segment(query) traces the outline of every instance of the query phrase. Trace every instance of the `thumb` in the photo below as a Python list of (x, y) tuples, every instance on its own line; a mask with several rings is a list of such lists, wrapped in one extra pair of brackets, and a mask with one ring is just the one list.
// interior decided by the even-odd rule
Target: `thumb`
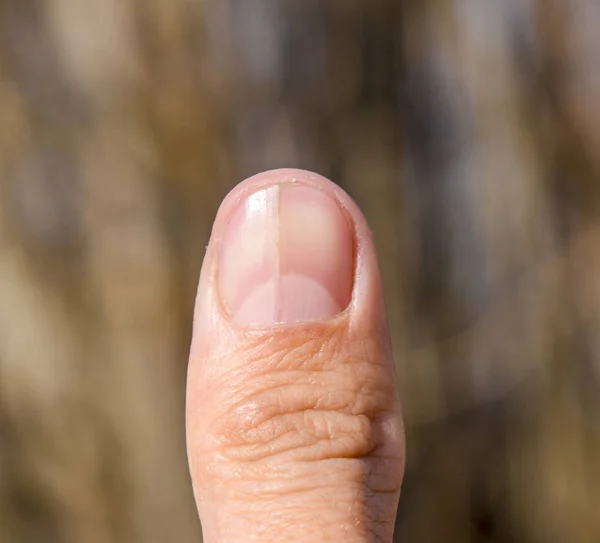
[(261, 174), (242, 183), (227, 196), (218, 214), (201, 273), (188, 375), (187, 406), (187, 434), (189, 462), (197, 505), (206, 543), (261, 541), (316, 542), (320, 541), (391, 542), (404, 465), (404, 437), (376, 256), (367, 223), (348, 195), (330, 181), (309, 172), (282, 170)]

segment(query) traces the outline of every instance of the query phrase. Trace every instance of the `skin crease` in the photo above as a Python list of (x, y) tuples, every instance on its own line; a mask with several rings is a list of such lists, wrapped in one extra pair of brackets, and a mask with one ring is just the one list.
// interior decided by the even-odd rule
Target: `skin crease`
[[(404, 465), (404, 435), (377, 261), (370, 231), (358, 207), (338, 186), (315, 174), (296, 170), (280, 170), (261, 174), (241, 183), (226, 197), (217, 216), (200, 277), (188, 374), (187, 417), (188, 458), (196, 500), (206, 543), (268, 542), (275, 541), (304, 542), (391, 542)], [(239, 326), (231, 319), (220, 295), (218, 284), (219, 251), (230, 216), (247, 196), (266, 186), (298, 182), (326, 192), (340, 204), (354, 232), (354, 284), (350, 306), (330, 321), (264, 328)]]

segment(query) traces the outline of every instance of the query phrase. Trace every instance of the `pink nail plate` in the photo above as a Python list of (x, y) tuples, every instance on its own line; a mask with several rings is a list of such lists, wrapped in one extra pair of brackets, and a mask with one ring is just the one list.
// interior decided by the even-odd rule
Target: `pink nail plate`
[(354, 276), (354, 233), (349, 220), (336, 200), (324, 191), (308, 185), (295, 183), (275, 185), (263, 188), (248, 196), (232, 214), (221, 243), (218, 276), (219, 289), (223, 301), (233, 320), (242, 325), (264, 326), (310, 322), (331, 319), (347, 308), (350, 302)]

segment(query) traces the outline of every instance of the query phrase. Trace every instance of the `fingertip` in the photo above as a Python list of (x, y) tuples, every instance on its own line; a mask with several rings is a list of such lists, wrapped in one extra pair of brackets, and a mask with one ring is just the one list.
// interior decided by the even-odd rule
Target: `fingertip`
[[(260, 173), (241, 182), (228, 193), (218, 211), (204, 265), (210, 277), (201, 287), (214, 289), (214, 307), (231, 325), (274, 326), (329, 320), (341, 315), (356, 326), (364, 326), (373, 318), (379, 318), (383, 306), (378, 265), (370, 228), (358, 205), (343, 189), (329, 179), (313, 172), (295, 169), (279, 169)], [(199, 294), (199, 300), (207, 298)]]

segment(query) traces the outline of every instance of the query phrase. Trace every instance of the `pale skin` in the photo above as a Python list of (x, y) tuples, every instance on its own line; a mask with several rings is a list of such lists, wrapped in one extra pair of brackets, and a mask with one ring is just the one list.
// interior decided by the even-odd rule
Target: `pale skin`
[(206, 543), (333, 542), (356, 543), (391, 542), (404, 467), (404, 435), (377, 260), (369, 226), (354, 201), (335, 184), (313, 173), (295, 170), (280, 170), (260, 174), (239, 184), (225, 199), (218, 212), (202, 269), (197, 298), (187, 384), (187, 444), (194, 493)]

